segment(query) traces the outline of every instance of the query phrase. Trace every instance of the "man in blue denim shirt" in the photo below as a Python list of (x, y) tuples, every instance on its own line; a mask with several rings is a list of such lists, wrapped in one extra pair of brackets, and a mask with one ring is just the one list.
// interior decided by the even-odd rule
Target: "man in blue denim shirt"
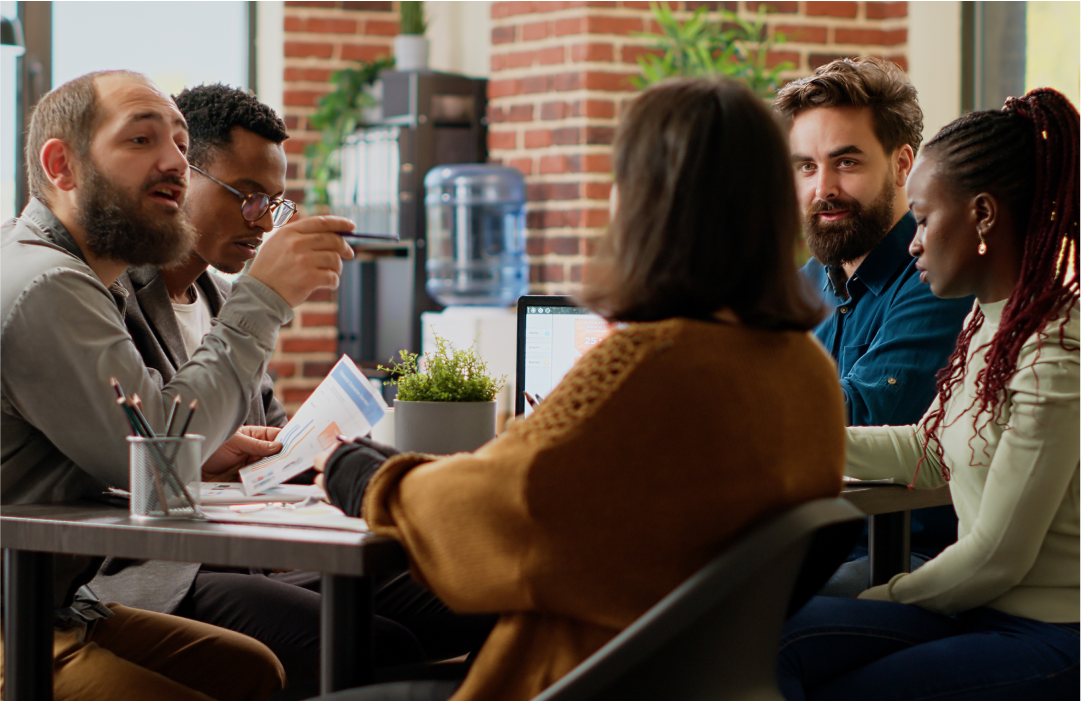
[[(815, 329), (815, 334), (837, 362), (849, 425), (902, 425), (918, 423), (935, 396), (935, 375), (953, 351), (963, 320), (972, 307), (972, 299), (938, 299), (921, 283), (908, 249), (917, 225), (908, 210), (905, 184), (922, 137), (922, 116), (915, 90), (895, 65), (877, 59), (840, 59), (818, 69), (813, 76), (789, 84), (779, 91), (775, 106), (789, 121), (792, 158), (799, 201), (806, 214), (805, 235), (813, 257), (802, 270), (833, 313)], [(951, 506), (913, 511), (911, 541), (915, 567), (956, 540), (956, 517)], [(859, 562), (841, 569), (829, 593), (853, 595), (867, 586), (866, 544), (852, 553)]]

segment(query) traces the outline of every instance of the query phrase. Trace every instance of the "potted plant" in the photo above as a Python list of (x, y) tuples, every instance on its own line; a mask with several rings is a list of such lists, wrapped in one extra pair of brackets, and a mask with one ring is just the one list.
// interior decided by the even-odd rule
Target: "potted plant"
[(423, 70), (428, 68), (429, 52), (429, 41), (424, 35), (427, 28), (427, 22), (424, 15), (424, 3), (417, 1), (403, 1), (399, 3), (400, 9), (400, 34), (394, 38), (394, 50), (397, 69), (401, 71)]
[(394, 402), (394, 422), (395, 446), (398, 450), (439, 454), (473, 451), (496, 436), (496, 397), (505, 383), (505, 376), (496, 379), (487, 372), (487, 364), (478, 356), (475, 345), (465, 350), (455, 350), (445, 338), (435, 335), (435, 351), (424, 355), (424, 369), (420, 367), (418, 354), (400, 351), (402, 360), (389, 368), (379, 366), (395, 375), (391, 382), (398, 386), (398, 395)]

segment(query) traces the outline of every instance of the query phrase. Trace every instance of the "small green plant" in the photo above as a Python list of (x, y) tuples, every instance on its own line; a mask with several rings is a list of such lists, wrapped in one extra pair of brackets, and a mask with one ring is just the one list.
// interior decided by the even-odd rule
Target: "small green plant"
[(649, 48), (657, 52), (637, 58), (643, 75), (631, 79), (636, 88), (643, 88), (672, 77), (695, 77), (720, 75), (741, 81), (759, 96), (768, 97), (780, 86), (780, 73), (794, 67), (790, 62), (781, 62), (771, 68), (767, 66), (768, 53), (788, 40), (779, 31), (771, 36), (765, 24), (766, 8), (760, 4), (755, 21), (746, 21), (730, 10), (718, 11), (719, 21), (710, 21), (708, 6), (702, 5), (685, 23), (680, 23), (666, 3), (650, 3), (654, 17), (661, 29), (662, 34), (636, 34), (655, 41)]
[(403, 0), (399, 3), (400, 9), (400, 33), (404, 35), (423, 35), (427, 28), (427, 21), (424, 15), (424, 2)]
[(419, 364), (419, 355), (405, 350), (400, 351), (402, 362), (394, 362), (392, 367), (377, 366), (382, 370), (390, 372), (395, 377), (389, 381), (398, 386), (398, 398), (404, 401), (439, 402), (492, 402), (505, 384), (506, 376), (495, 379), (487, 372), (487, 363), (481, 360), (474, 345), (465, 350), (455, 350), (448, 341), (435, 334), (436, 351), (425, 355), (425, 371), (421, 371)]
[(377, 80), (381, 70), (394, 67), (394, 58), (382, 57), (374, 61), (340, 69), (331, 73), (329, 82), (334, 86), (332, 90), (320, 98), (317, 110), (308, 117), (311, 126), (321, 131), (321, 140), (308, 145), (306, 149), (311, 186), (307, 194), (308, 204), (323, 205), (329, 204), (328, 183), (338, 177), (340, 165), (337, 161), (339, 150), (345, 137), (351, 134), (363, 124), (362, 113), (366, 108), (378, 105), (379, 101), (368, 92), (369, 87)]

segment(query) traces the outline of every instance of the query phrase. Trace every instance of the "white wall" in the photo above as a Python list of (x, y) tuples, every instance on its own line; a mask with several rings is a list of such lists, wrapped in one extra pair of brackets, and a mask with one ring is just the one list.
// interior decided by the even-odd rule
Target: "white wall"
[(961, 3), (956, 1), (924, 1), (908, 2), (909, 23), (908, 36), (908, 76), (918, 92), (920, 104), (924, 114), (924, 141), (930, 140), (943, 126), (961, 116)]
[(475, 77), (488, 77), (490, 69), (491, 2), (473, 0), (456, 2), (425, 2), (430, 24), (426, 34), (430, 40), (430, 67), (435, 70), (463, 74)]
[(283, 2), (279, 1), (262, 1), (257, 4), (256, 34), (257, 38), (257, 96), (260, 101), (274, 109), (280, 116), (284, 114), (283, 102), (284, 58), (284, 15)]

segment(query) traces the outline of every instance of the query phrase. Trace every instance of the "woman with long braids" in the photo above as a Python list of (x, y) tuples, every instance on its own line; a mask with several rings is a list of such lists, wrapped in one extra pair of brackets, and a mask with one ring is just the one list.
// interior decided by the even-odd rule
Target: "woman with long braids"
[(1040, 88), (996, 111), (974, 112), (948, 125), (926, 145), (907, 186), (918, 229), (910, 248), (923, 279), (940, 298), (976, 294), (977, 301), (946, 367), (938, 375), (938, 397), (917, 426), (848, 428), (846, 474), (862, 478), (900, 477), (919, 489), (949, 484), (959, 520), (958, 541), (914, 573), (901, 574), (853, 599), (816, 598), (789, 622), (782, 640), (779, 674), (786, 699), (900, 700), (905, 699), (1077, 699), (1079, 680), (1079, 341), (1078, 276), (1079, 122), (1077, 110), (1058, 92)]

